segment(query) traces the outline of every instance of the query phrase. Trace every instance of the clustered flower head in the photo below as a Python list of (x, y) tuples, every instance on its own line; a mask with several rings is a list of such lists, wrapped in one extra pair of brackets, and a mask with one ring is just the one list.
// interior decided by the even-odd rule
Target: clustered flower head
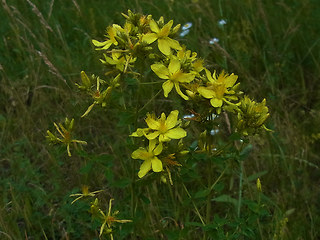
[[(187, 106), (191, 106), (190, 115), (185, 115), (184, 120), (179, 119), (179, 110), (173, 110), (168, 115), (162, 111), (159, 117), (149, 112), (145, 118), (146, 127), (138, 129), (129, 136), (143, 139), (139, 148), (132, 152), (131, 159), (143, 161), (138, 172), (138, 177), (143, 179), (150, 171), (161, 177), (161, 181), (173, 183), (170, 171), (182, 166), (180, 157), (188, 153), (192, 144), (186, 149), (183, 141), (187, 135), (186, 127), (192, 120), (198, 123), (207, 122), (211, 124), (206, 130), (201, 129), (196, 143), (197, 152), (205, 152), (209, 154), (219, 154), (223, 150), (218, 151), (215, 147), (213, 142), (208, 140), (213, 138), (220, 134), (219, 125), (212, 125), (215, 118), (219, 118), (222, 112), (227, 119), (230, 112), (236, 121), (230, 124), (229, 119), (227, 124), (229, 128), (243, 136), (253, 135), (262, 129), (268, 130), (264, 124), (269, 115), (265, 99), (260, 103), (253, 101), (239, 90), (238, 76), (233, 73), (229, 74), (224, 71), (219, 73), (204, 64), (204, 59), (198, 58), (197, 53), (188, 50), (175, 39), (180, 29), (180, 24), (173, 26), (173, 20), (165, 22), (163, 16), (156, 20), (150, 15), (134, 14), (129, 10), (127, 14), (121, 14), (127, 19), (123, 26), (115, 24), (107, 28), (104, 40), (92, 40), (92, 44), (101, 55), (100, 61), (106, 69), (103, 79), (94, 75), (90, 77), (82, 70), (81, 75), (81, 83), (75, 84), (81, 92), (90, 97), (91, 104), (81, 117), (87, 116), (96, 105), (103, 107), (109, 106), (114, 92), (126, 85), (125, 78), (136, 78), (140, 84), (143, 81), (151, 81), (147, 84), (162, 83), (158, 90), (163, 92), (164, 97), (178, 99)], [(98, 216), (101, 222), (100, 235), (107, 234), (113, 239), (112, 228), (115, 223), (124, 223), (131, 222), (131, 220), (121, 220), (117, 218), (118, 211), (111, 213), (112, 198), (110, 199), (108, 212), (101, 211), (97, 197), (91, 204), (90, 211), (93, 216)], [(70, 145), (85, 144), (87, 142), (74, 139), (72, 135), (74, 120), (66, 119), (64, 125), (53, 123), (60, 137), (47, 130), (47, 139), (52, 143), (58, 143), (66, 145), (68, 155), (71, 156)], [(84, 198), (94, 197), (102, 191), (89, 192), (88, 186), (83, 186), (82, 193), (71, 194), (70, 197), (76, 197), (72, 203)], [(193, 23), (189, 22), (182, 26), (181, 37), (189, 33)], [(214, 44), (220, 41), (216, 38), (212, 38), (209, 43)], [(222, 26), (226, 24), (226, 20), (221, 19), (218, 24)], [(140, 77), (144, 74), (150, 74), (145, 77)]]
[(166, 144), (172, 140), (176, 140), (181, 139), (187, 136), (187, 132), (181, 127), (181, 121), (178, 117), (178, 110), (174, 110), (166, 117), (165, 113), (162, 113), (160, 118), (156, 118), (154, 114), (147, 114), (145, 121), (148, 127), (149, 128), (139, 128), (130, 136), (136, 137), (140, 137), (144, 136), (149, 142), (149, 146), (145, 148), (141, 147), (133, 152), (131, 156), (134, 159), (139, 159), (144, 161), (140, 167), (140, 171), (138, 173), (139, 178), (144, 177), (151, 169), (155, 172), (163, 172), (164, 164), (168, 172), (168, 165), (174, 165), (179, 166), (179, 164), (171, 164), (177, 162), (173, 161), (168, 161), (169, 158), (168, 155), (160, 155), (163, 151), (166, 146)]
[[(130, 75), (136, 77), (141, 74), (137, 69), (141, 56), (146, 58), (152, 72), (152, 76), (162, 83), (163, 97), (168, 98), (175, 95), (186, 101), (194, 101), (198, 104), (202, 104), (208, 108), (207, 114), (226, 112), (236, 113), (239, 121), (237, 130), (245, 135), (262, 126), (266, 118), (267, 106), (262, 113), (258, 113), (258, 106), (253, 109), (247, 106), (257, 104), (246, 97), (242, 100), (242, 93), (239, 89), (238, 76), (233, 73), (229, 74), (224, 71), (217, 73), (214, 69), (212, 73), (204, 64), (203, 59), (198, 58), (197, 53), (189, 51), (175, 39), (180, 28), (180, 24), (173, 26), (173, 20), (166, 22), (162, 16), (157, 21), (150, 15), (135, 14), (128, 10), (128, 14), (122, 14), (127, 19), (123, 26), (115, 24), (107, 28), (105, 37), (103, 41), (92, 40), (93, 44), (103, 57), (99, 60), (107, 67), (106, 75), (109, 80), (106, 81), (94, 76), (90, 78), (82, 71), (81, 75), (82, 83), (77, 85), (79, 89), (92, 96), (93, 104), (89, 106), (83, 117), (87, 115), (95, 105), (106, 106), (113, 91), (121, 85), (125, 76)], [(167, 166), (164, 161), (170, 153), (166, 152), (168, 143), (172, 140), (178, 140), (186, 137), (187, 133), (181, 126), (181, 120), (178, 120), (178, 110), (174, 110), (167, 116), (163, 112), (158, 119), (154, 114), (147, 114), (145, 120), (147, 127), (138, 129), (130, 136), (137, 137), (145, 137), (148, 142), (147, 147), (141, 147), (132, 153), (132, 159), (140, 159), (144, 161), (137, 176), (141, 178), (151, 170), (155, 172), (163, 172)], [(192, 23), (188, 22), (182, 26), (182, 32), (191, 30)], [(218, 25), (225, 25), (226, 21), (222, 19)], [(212, 39), (212, 43), (216, 43), (219, 39)], [(198, 119), (207, 118), (202, 116)]]
[(264, 98), (262, 102), (258, 103), (252, 100), (248, 97), (244, 96), (240, 103), (237, 116), (238, 118), (237, 131), (243, 134), (244, 136), (253, 135), (257, 133), (259, 129), (263, 128), (264, 129), (270, 131), (270, 130), (266, 128), (264, 124), (266, 120), (269, 116), (268, 108), (266, 105), (266, 101)]

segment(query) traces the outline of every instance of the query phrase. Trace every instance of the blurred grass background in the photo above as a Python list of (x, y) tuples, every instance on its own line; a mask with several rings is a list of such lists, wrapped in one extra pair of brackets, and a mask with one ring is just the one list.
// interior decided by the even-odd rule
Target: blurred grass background
[[(49, 147), (45, 141), (46, 129), (52, 129), (52, 121), (62, 121), (66, 116), (78, 119), (86, 109), (81, 96), (76, 91), (75, 82), (79, 82), (81, 69), (88, 73), (103, 74), (99, 59), (91, 44), (91, 39), (102, 39), (106, 27), (111, 24), (124, 22), (121, 12), (133, 11), (153, 15), (156, 19), (163, 15), (166, 21), (173, 19), (175, 24), (190, 22), (194, 24), (188, 34), (180, 40), (217, 69), (225, 69), (238, 75), (243, 89), (260, 101), (265, 97), (271, 113), (267, 126), (275, 131), (257, 139), (253, 151), (245, 165), (247, 175), (268, 171), (261, 178), (264, 194), (270, 198), (270, 205), (274, 205), (273, 222), (264, 228), (264, 239), (271, 239), (279, 227), (282, 218), (287, 216), (288, 220), (280, 239), (320, 239), (320, 204), (319, 140), (310, 136), (320, 132), (320, 86), (319, 82), (320, 70), (320, 7), (317, 0), (304, 0), (300, 1), (280, 0), (263, 1), (259, 0), (208, 0), (118, 1), (50, 0), (46, 1), (26, 0), (1, 0), (0, 17), (0, 130), (0, 239), (93, 239), (94, 226), (90, 222), (86, 203), (71, 205), (70, 193), (78, 191), (81, 184), (88, 184), (98, 189), (107, 187), (106, 203), (111, 196), (116, 199), (116, 206), (125, 217), (130, 216), (130, 178), (121, 178), (125, 167), (119, 165), (119, 158), (130, 155), (122, 152), (121, 147), (126, 138), (117, 139), (111, 126), (126, 127), (127, 121), (102, 111), (91, 114), (91, 118), (78, 120), (77, 125), (82, 126), (77, 133), (79, 138), (88, 141), (87, 153), (69, 158), (65, 155), (65, 149)], [(140, 210), (134, 226), (129, 224), (115, 239), (130, 239), (129, 233), (133, 231), (139, 232), (140, 239), (180, 239), (176, 232), (166, 232), (163, 227), (174, 223), (164, 219), (160, 224), (154, 220), (161, 215), (157, 207), (166, 208), (170, 195), (164, 203), (155, 201), (160, 193), (152, 186), (150, 190), (154, 198), (152, 203), (140, 192), (136, 194), (150, 206)], [(184, 206), (174, 204), (175, 216), (185, 220), (189, 217), (184, 212)], [(216, 45), (208, 42), (214, 37), (220, 39)], [(222, 19), (228, 22), (221, 27), (217, 22)], [(193, 191), (198, 192), (195, 185)]]

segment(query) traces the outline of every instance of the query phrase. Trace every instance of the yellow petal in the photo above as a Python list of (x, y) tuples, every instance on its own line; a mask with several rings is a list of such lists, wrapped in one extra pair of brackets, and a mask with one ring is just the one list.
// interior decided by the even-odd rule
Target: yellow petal
[(166, 55), (170, 55), (171, 54), (171, 50), (170, 45), (165, 39), (158, 39), (158, 47), (161, 52)]
[(170, 20), (168, 23), (163, 26), (159, 33), (160, 36), (163, 37), (167, 37), (169, 35), (171, 28), (173, 24), (173, 20)]
[(215, 81), (212, 77), (211, 72), (207, 69), (205, 69), (206, 74), (207, 78), (210, 82), (215, 82)]
[(145, 128), (141, 129), (143, 128), (139, 128), (129, 136), (136, 137), (142, 137), (145, 133), (146, 132), (147, 132), (149, 128)]
[(164, 89), (164, 96), (167, 97), (168, 97), (168, 95), (171, 91), (174, 85), (172, 81), (169, 80), (165, 82), (162, 84), (163, 91)]
[(103, 47), (98, 50), (106, 50), (112, 45), (112, 41), (109, 40), (105, 42), (107, 43), (103, 46), (105, 47)]
[(131, 154), (131, 156), (134, 160), (135, 159), (147, 160), (151, 158), (152, 157), (152, 153), (151, 155), (150, 153), (145, 150), (147, 149), (141, 148), (140, 148), (136, 150)]
[(157, 141), (155, 138), (154, 140), (150, 140), (149, 143), (148, 151), (150, 154), (151, 152), (153, 156), (153, 151), (155, 148)]
[(160, 30), (157, 23), (152, 19), (151, 19), (149, 24), (150, 28), (153, 32), (158, 33)]
[(180, 82), (184, 82), (189, 83), (194, 80), (195, 76), (194, 74), (190, 73), (181, 73), (176, 79), (176, 81)]
[(151, 67), (152, 70), (159, 78), (164, 79), (169, 79), (169, 71), (167, 67), (166, 67), (162, 64), (155, 64), (151, 65)]
[(179, 61), (180, 60), (175, 59), (171, 59), (171, 60), (168, 67), (170, 73), (173, 74), (179, 71), (181, 67), (181, 65)]
[(153, 129), (154, 130), (158, 130), (160, 126), (160, 123), (154, 119), (151, 115), (150, 116), (149, 114), (145, 120), (149, 128)]
[(182, 90), (181, 92), (180, 87), (178, 83), (174, 83), (175, 87), (176, 90), (179, 95), (185, 100), (189, 100), (189, 97), (182, 93)]
[(233, 86), (237, 80), (238, 76), (233, 74), (233, 73), (228, 77), (226, 78), (225, 82), (225, 86), (228, 88)]
[(155, 132), (148, 134), (145, 135), (147, 139), (151, 140), (157, 138), (159, 135), (159, 131), (155, 131)]
[(144, 161), (140, 167), (140, 169), (138, 173), (139, 178), (141, 178), (145, 176), (151, 169), (151, 165), (152, 165), (150, 160), (146, 161)]
[(159, 142), (167, 142), (171, 140), (166, 134), (160, 134), (159, 137)]
[(212, 90), (210, 90), (204, 87), (200, 87), (197, 89), (200, 94), (204, 97), (209, 99), (214, 97), (215, 95), (214, 91)]
[(223, 103), (223, 100), (221, 99), (216, 98), (212, 98), (210, 101), (211, 105), (214, 107), (221, 107)]
[(157, 157), (153, 157), (155, 158), (151, 159), (152, 169), (154, 172), (161, 172), (163, 169), (162, 163), (161, 160), (160, 161)]
[(101, 47), (105, 46), (108, 42), (109, 41), (100, 42), (96, 40), (93, 39), (92, 42), (96, 47)]
[(142, 41), (143, 41), (147, 43), (147, 44), (151, 44), (152, 43), (158, 38), (156, 34), (154, 33), (148, 33), (144, 35), (143, 34)]
[(166, 133), (166, 137), (167, 136), (172, 139), (180, 139), (186, 137), (187, 133), (184, 129), (180, 128), (173, 128), (175, 129), (171, 129)]
[(171, 48), (178, 50), (181, 50), (182, 48), (177, 40), (172, 39), (168, 37), (165, 38)]
[(167, 118), (166, 123), (167, 128), (170, 129), (174, 127), (175, 127), (175, 126), (177, 122), (179, 111), (177, 110), (173, 110), (175, 111), (171, 111), (171, 112)]
[(157, 156), (158, 155), (162, 152), (163, 148), (162, 143), (161, 143), (154, 149), (153, 154)]

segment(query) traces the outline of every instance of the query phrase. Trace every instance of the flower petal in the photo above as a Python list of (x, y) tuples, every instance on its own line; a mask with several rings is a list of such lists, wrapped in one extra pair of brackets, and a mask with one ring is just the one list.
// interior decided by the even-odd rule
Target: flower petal
[(170, 129), (166, 134), (166, 136), (172, 139), (180, 139), (186, 137), (187, 133), (184, 129), (180, 128), (173, 128), (175, 129)]
[(169, 71), (167, 67), (162, 64), (155, 64), (151, 65), (151, 67), (152, 70), (159, 78), (164, 79), (169, 79)]
[(216, 98), (212, 98), (210, 101), (211, 105), (214, 107), (221, 107), (223, 103), (223, 100), (221, 99)]
[(206, 88), (204, 87), (200, 87), (197, 89), (200, 94), (204, 97), (209, 99), (214, 97), (215, 95), (214, 91)]
[(165, 38), (168, 43), (169, 44), (171, 48), (178, 50), (181, 50), (182, 48), (177, 40), (172, 39), (168, 37)]
[(155, 131), (155, 132), (148, 134), (145, 135), (148, 140), (152, 140), (158, 137), (159, 135), (159, 131)]
[(153, 33), (148, 33), (142, 36), (142, 41), (147, 42), (145, 43), (150, 44), (153, 43), (156, 39), (157, 41), (158, 36), (157, 38), (157, 34)]
[(175, 127), (175, 126), (177, 122), (179, 111), (177, 110), (173, 110), (175, 111), (171, 111), (171, 112), (167, 118), (166, 123), (167, 128), (170, 129), (174, 127)]
[(175, 87), (176, 90), (179, 95), (185, 100), (189, 100), (189, 97), (182, 93), (182, 90), (181, 92), (180, 87), (178, 83), (174, 83)]
[(173, 24), (173, 20), (170, 20), (168, 23), (163, 26), (159, 33), (160, 36), (163, 37), (167, 37), (169, 35), (171, 28)]
[(215, 81), (212, 76), (210, 71), (207, 69), (205, 69), (206, 74), (207, 78), (210, 82), (215, 82)]
[(136, 137), (143, 137), (141, 136), (145, 135), (146, 132), (148, 132), (149, 128), (139, 128), (129, 136)]
[(159, 137), (159, 142), (167, 142), (171, 140), (166, 134), (160, 134)]
[(228, 88), (233, 86), (237, 80), (238, 76), (233, 74), (233, 73), (225, 79), (225, 86)]
[(156, 120), (154, 119), (152, 115), (148, 114), (145, 120), (146, 124), (147, 122), (148, 127), (154, 130), (158, 130), (160, 126), (160, 123)]
[(158, 39), (158, 47), (161, 52), (166, 55), (170, 55), (171, 54), (171, 50), (170, 45), (166, 39)]
[(141, 178), (145, 176), (151, 169), (152, 164), (151, 161), (152, 160), (146, 160), (148, 161), (144, 161), (140, 167), (140, 169), (138, 173), (139, 178)]
[(153, 157), (155, 158), (151, 159), (152, 169), (154, 172), (161, 172), (163, 169), (162, 163), (161, 160), (160, 161), (157, 157)]
[(156, 24), (155, 20), (151, 19), (149, 24), (150, 28), (153, 32), (158, 33), (160, 30), (157, 23)]
[(173, 74), (179, 71), (180, 71), (181, 65), (179, 61), (180, 60), (175, 59), (171, 59), (170, 63), (169, 64), (168, 69), (171, 74)]
[(179, 82), (184, 82), (189, 83), (194, 80), (195, 76), (194, 74), (190, 73), (182, 73), (180, 74), (179, 74), (177, 78), (175, 80)]
[(156, 157), (158, 155), (162, 152), (163, 148), (162, 143), (161, 143), (154, 149), (153, 153)]
[(168, 97), (168, 95), (171, 91), (174, 85), (172, 81), (169, 80), (165, 82), (162, 84), (163, 91), (164, 89), (164, 96), (167, 97)]
[(131, 154), (131, 156), (134, 160), (135, 159), (147, 160), (151, 158), (149, 157), (153, 157), (152, 156), (147, 150), (143, 148), (140, 148), (136, 150)]

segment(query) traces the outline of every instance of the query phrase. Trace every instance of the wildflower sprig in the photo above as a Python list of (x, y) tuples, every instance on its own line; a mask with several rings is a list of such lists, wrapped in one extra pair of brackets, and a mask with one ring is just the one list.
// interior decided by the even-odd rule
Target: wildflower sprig
[(229, 75), (223, 71), (217, 76), (215, 71), (212, 75), (209, 70), (205, 69), (207, 79), (206, 86), (202, 86), (197, 89), (200, 95), (207, 99), (210, 99), (210, 104), (215, 108), (217, 113), (219, 114), (221, 113), (221, 109), (224, 103), (231, 105), (235, 105), (234, 101), (238, 101), (237, 93), (239, 94), (238, 88), (239, 84), (235, 84), (237, 80), (238, 76), (233, 74)]
[(264, 124), (270, 114), (269, 113), (268, 108), (266, 105), (266, 101), (264, 98), (262, 102), (258, 103), (252, 100), (248, 97), (244, 96), (245, 97), (241, 100), (237, 116), (238, 120), (237, 129), (237, 131), (241, 133), (245, 136), (252, 135), (256, 134), (259, 130), (263, 129), (269, 131)]
[[(81, 77), (82, 83), (81, 85), (77, 84), (76, 84), (80, 90), (84, 90), (88, 95), (92, 97), (93, 101), (93, 103), (89, 106), (85, 112), (81, 117), (84, 117), (89, 114), (93, 107), (100, 104), (103, 108), (104, 107), (106, 106), (109, 98), (110, 98), (112, 90), (117, 87), (119, 86), (119, 80), (121, 75), (119, 74), (114, 78), (107, 84), (107, 82), (103, 80), (98, 77), (92, 76), (91, 78), (96, 82), (95, 86), (92, 82), (94, 82), (88, 77), (84, 71), (81, 72)], [(105, 87), (102, 89), (101, 85)], [(95, 87), (96, 89), (93, 88)]]
[[(140, 168), (138, 175), (141, 178), (147, 174), (151, 169), (155, 172), (159, 172), (163, 171), (163, 162), (167, 169), (167, 165), (171, 165), (180, 166), (180, 164), (173, 161), (169, 161), (172, 157), (165, 156), (159, 157), (163, 150), (165, 145), (173, 139), (181, 139), (187, 136), (187, 132), (181, 127), (181, 121), (178, 117), (179, 112), (178, 110), (174, 110), (166, 117), (165, 113), (162, 113), (160, 118), (156, 118), (154, 114), (148, 114), (145, 120), (148, 126), (148, 128), (139, 129), (135, 132), (130, 135), (136, 137), (141, 137), (143, 136), (149, 140), (149, 144), (148, 148), (140, 148), (134, 151), (131, 156), (134, 159), (139, 159), (144, 160)], [(174, 153), (169, 155), (174, 157)]]
[(113, 240), (112, 228), (115, 222), (116, 223), (128, 223), (133, 221), (131, 220), (125, 220), (119, 219), (116, 217), (119, 212), (120, 211), (115, 211), (112, 213), (111, 214), (112, 205), (112, 201), (115, 199), (110, 199), (109, 202), (108, 212), (106, 214), (100, 209), (99, 208), (99, 213), (101, 214), (103, 221), (102, 226), (101, 224), (100, 231), (99, 236), (100, 236), (104, 233), (106, 233), (110, 235), (110, 239)]
[(65, 119), (65, 123), (64, 125), (60, 123), (58, 124), (54, 123), (54, 125), (57, 131), (60, 135), (60, 137), (58, 137), (52, 133), (48, 130), (47, 131), (47, 136), (48, 141), (54, 144), (60, 143), (66, 145), (67, 149), (68, 156), (71, 157), (70, 146), (72, 143), (76, 146), (77, 143), (80, 144), (86, 145), (88, 143), (86, 142), (81, 140), (77, 140), (72, 138), (72, 134), (74, 123), (74, 119), (69, 120), (68, 118)]

